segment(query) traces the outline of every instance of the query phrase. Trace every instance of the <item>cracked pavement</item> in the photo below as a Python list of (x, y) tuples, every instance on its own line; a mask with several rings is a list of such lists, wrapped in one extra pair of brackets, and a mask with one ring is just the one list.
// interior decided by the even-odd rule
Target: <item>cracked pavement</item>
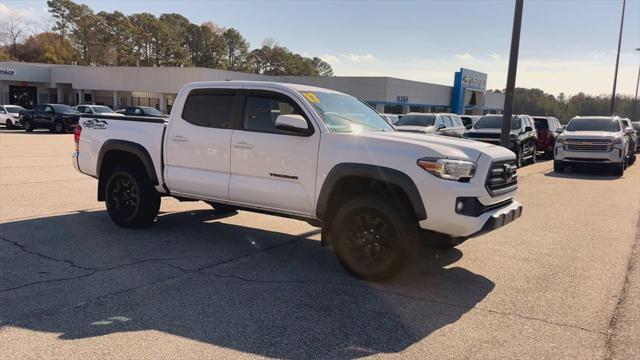
[(0, 345), (0, 359), (39, 358), (215, 358), (260, 357), (293, 358), (347, 358), (367, 356), (444, 359), (475, 358), (522, 358), (627, 359), (640, 357), (640, 281), (639, 258), (640, 164), (630, 168), (623, 178), (590, 173), (552, 174), (549, 161), (522, 168), (519, 199), (525, 206), (523, 217), (509, 226), (465, 243), (451, 251), (424, 250), (402, 276), (381, 285), (352, 279), (340, 266), (330, 250), (319, 246), (319, 229), (299, 221), (243, 212), (234, 215), (214, 213), (206, 204), (164, 198), (158, 222), (150, 229), (128, 230), (116, 227), (95, 198), (97, 181), (77, 173), (71, 167), (72, 136), (1, 130), (0, 135)]

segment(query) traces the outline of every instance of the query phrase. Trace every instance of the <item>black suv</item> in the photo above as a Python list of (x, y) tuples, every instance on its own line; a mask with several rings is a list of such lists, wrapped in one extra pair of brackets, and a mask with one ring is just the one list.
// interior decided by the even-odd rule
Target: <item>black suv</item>
[[(536, 163), (537, 133), (535, 129), (532, 117), (528, 115), (514, 115), (511, 122), (510, 141), (508, 148), (516, 154), (517, 160), (517, 166), (521, 167), (527, 159), (531, 163)], [(471, 129), (464, 134), (466, 138), (500, 145), (500, 139), (503, 115), (486, 115), (478, 119)]]
[(39, 104), (35, 106), (34, 110), (24, 110), (20, 112), (20, 121), (23, 127), (26, 132), (31, 132), (35, 129), (42, 128), (48, 129), (52, 132), (59, 133), (64, 133), (71, 129), (78, 124), (79, 114), (70, 106), (62, 104)]

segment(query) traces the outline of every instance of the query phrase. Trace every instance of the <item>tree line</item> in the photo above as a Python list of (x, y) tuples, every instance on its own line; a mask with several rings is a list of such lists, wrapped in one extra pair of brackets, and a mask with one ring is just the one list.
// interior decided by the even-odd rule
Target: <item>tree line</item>
[[(538, 89), (516, 88), (514, 94), (514, 103), (513, 105), (514, 113), (556, 117), (565, 125), (573, 116), (610, 115), (610, 106), (611, 96), (601, 96), (588, 95), (581, 92), (575, 95), (568, 96), (561, 92), (558, 96), (546, 93), (542, 90)], [(625, 95), (617, 95), (616, 99), (615, 114), (619, 116), (629, 118), (633, 120), (633, 115), (634, 97)], [(639, 110), (636, 116), (640, 116), (640, 108)], [(492, 90), (495, 92), (503, 92), (498, 90)]]
[(270, 39), (265, 41), (260, 48), (250, 50), (250, 45), (240, 32), (233, 28), (222, 28), (211, 22), (206, 22), (200, 25), (194, 24), (180, 14), (162, 14), (158, 17), (149, 13), (139, 13), (126, 15), (119, 11), (95, 13), (89, 6), (69, 0), (47, 0), (48, 10), (56, 22), (50, 31), (46, 31), (26, 37), (22, 29), (24, 24), (8, 21), (3, 27), (4, 45), (0, 50), (0, 59), (33, 62), (103, 66), (171, 66), (178, 67), (193, 66), (274, 75), (334, 76), (330, 65), (318, 57), (309, 58), (293, 52)]

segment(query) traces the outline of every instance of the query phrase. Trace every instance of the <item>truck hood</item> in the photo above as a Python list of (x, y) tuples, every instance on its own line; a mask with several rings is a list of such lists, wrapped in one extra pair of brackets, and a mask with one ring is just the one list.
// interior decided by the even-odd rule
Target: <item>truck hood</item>
[(616, 138), (622, 137), (622, 134), (618, 132), (593, 131), (565, 131), (560, 135), (568, 140), (580, 139), (601, 140), (607, 140), (612, 141)]
[(424, 156), (431, 156), (435, 157), (477, 161), (482, 154), (486, 154), (493, 158), (515, 158), (514, 153), (508, 149), (492, 144), (471, 140), (428, 134), (424, 134), (396, 131), (398, 132), (367, 132), (357, 135), (365, 139), (396, 143), (402, 143), (423, 148)]
[(405, 125), (401, 125), (399, 126), (395, 126), (395, 127), (398, 131), (407, 132), (427, 133), (431, 133), (435, 131), (435, 127), (433, 126), (417, 126)]

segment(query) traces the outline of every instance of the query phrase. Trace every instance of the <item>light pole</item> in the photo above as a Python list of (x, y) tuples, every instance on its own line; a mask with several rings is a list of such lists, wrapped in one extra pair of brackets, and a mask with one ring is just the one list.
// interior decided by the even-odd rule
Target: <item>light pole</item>
[(510, 53), (508, 71), (503, 118), (500, 141), (502, 147), (509, 147), (510, 137), (511, 120), (513, 112), (513, 105), (516, 76), (518, 57), (521, 28), (523, 7), (523, 0), (516, 0), (515, 4)]
[[(638, 105), (637, 107), (638, 99), (638, 91), (640, 83), (640, 65), (639, 65), (637, 81), (636, 86), (635, 94), (632, 114), (633, 112), (633, 121), (640, 121), (640, 117), (637, 116), (637, 111)], [(640, 51), (640, 48), (636, 48), (636, 51)]]
[(626, 0), (623, 0), (623, 4), (622, 11), (620, 29), (618, 43), (617, 55), (614, 76), (613, 88), (610, 109), (610, 115), (613, 115), (615, 106), (616, 87), (617, 83), (617, 79), (619, 63), (621, 44), (623, 29)]

